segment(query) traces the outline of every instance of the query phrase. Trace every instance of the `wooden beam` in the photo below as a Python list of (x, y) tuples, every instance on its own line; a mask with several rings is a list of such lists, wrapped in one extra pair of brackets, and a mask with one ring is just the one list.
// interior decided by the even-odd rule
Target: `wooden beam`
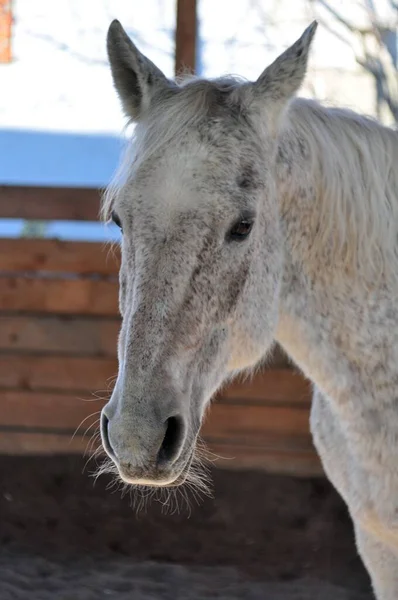
[[(218, 442), (209, 442), (209, 449), (221, 458), (213, 463), (216, 467), (231, 469), (255, 469), (276, 474), (282, 474), (300, 477), (317, 476), (324, 476), (324, 472), (317, 454), (312, 450), (276, 451), (272, 447), (264, 448), (249, 447), (233, 443), (225, 444)], [(95, 451), (99, 444), (99, 439), (90, 441), (90, 436), (75, 435), (73, 438), (71, 433), (36, 432), (20, 430), (0, 430), (0, 454), (23, 455), (44, 455), (82, 453)], [(92, 462), (92, 467), (88, 466), (89, 471), (95, 468), (97, 462)], [(98, 462), (102, 462), (99, 457)]]
[(94, 433), (98, 428), (94, 425), (98, 420), (100, 411), (104, 405), (104, 401), (86, 394), (86, 399), (84, 400), (71, 393), (51, 393), (44, 391), (8, 390), (0, 390), (0, 402), (1, 406), (0, 417), (0, 429), (3, 431), (29, 428), (44, 431), (48, 433), (61, 433), (67, 431), (83, 434), (91, 426), (90, 433)]
[(98, 221), (100, 208), (100, 193), (99, 189), (83, 188), (65, 188), (21, 186), (0, 186), (0, 218), (28, 219), (39, 220), (65, 220), (88, 221)]
[(82, 454), (91, 447), (95, 450), (95, 445), (90, 446), (90, 438), (79, 436), (72, 437), (72, 434), (36, 433), (20, 430), (16, 431), (0, 431), (0, 454), (17, 455), (35, 455), (39, 456), (61, 454)]
[(267, 448), (254, 446), (250, 447), (236, 443), (232, 440), (228, 445), (221, 442), (209, 440), (208, 444), (210, 450), (219, 458), (212, 463), (216, 466), (225, 469), (243, 469), (258, 470), (273, 474), (300, 477), (324, 477), (324, 472), (319, 458), (315, 450), (277, 450), (270, 445)]
[(48, 272), (61, 274), (70, 273), (80, 276), (95, 274), (96, 275), (117, 277), (120, 259), (118, 247), (111, 248), (103, 243), (64, 241), (49, 239), (0, 239), (0, 273), (27, 272), (33, 273), (40, 272)]
[[(258, 468), (272, 472), (299, 475), (322, 475), (319, 459), (314, 448), (309, 429), (309, 408), (260, 405), (256, 407), (249, 407), (243, 402), (238, 406), (213, 405), (202, 431), (202, 435), (210, 450), (218, 455), (217, 465), (226, 468)], [(82, 452), (89, 444), (91, 435), (98, 431), (98, 414), (105, 401), (84, 402), (71, 393), (59, 393), (47, 391), (7, 390), (3, 389), (0, 393), (0, 401), (2, 408), (0, 415), (0, 452), (13, 453)], [(89, 428), (85, 441), (82, 435)], [(73, 441), (72, 447), (66, 440)], [(75, 444), (75, 437), (81, 442)], [(76, 430), (76, 436), (72, 439), (72, 435)]]
[(0, 352), (32, 352), (52, 354), (91, 356), (104, 356), (116, 358), (117, 350), (117, 340), (120, 327), (120, 318), (88, 317), (78, 317), (74, 315), (55, 316), (41, 315), (17, 315), (0, 313)]
[(233, 404), (247, 403), (251, 406), (265, 401), (276, 404), (279, 403), (309, 407), (311, 400), (311, 384), (302, 375), (290, 368), (271, 368), (260, 371), (250, 382), (236, 380), (229, 386), (222, 390), (219, 396), (220, 401)]
[(106, 316), (118, 316), (118, 291), (116, 283), (109, 281), (97, 281), (86, 279), (77, 279), (65, 280), (16, 277), (0, 277), (0, 310), (11, 312), (36, 312), (44, 314), (52, 313), (59, 314), (68, 314)]
[[(12, 358), (16, 358), (16, 369), (19, 375), (23, 374), (29, 378), (33, 390), (17, 388), (0, 388), (0, 426), (50, 428), (54, 431), (68, 429), (75, 430), (83, 419), (90, 420), (93, 413), (101, 409), (106, 401), (90, 395), (87, 385), (105, 387), (106, 383), (105, 378), (108, 371), (113, 373), (116, 362), (102, 359), (70, 359), (33, 357), (26, 357), (27, 366), (23, 366), (21, 357), (9, 357), (8, 368)], [(249, 447), (259, 447), (271, 446), (276, 450), (312, 450), (313, 446), (309, 428), (308, 408), (279, 406), (258, 405), (254, 407), (247, 407), (244, 401), (239, 405), (213, 404), (202, 429), (202, 435), (207, 439), (229, 444), (233, 440)], [(19, 379), (13, 374), (9, 376), (3, 374), (0, 366), (1, 384), (12, 382), (18, 383)], [(84, 400), (71, 390), (74, 386), (85, 393)], [(75, 369), (76, 377), (71, 386), (70, 372)], [(38, 373), (27, 373), (30, 366), (37, 368)], [(50, 389), (60, 380), (56, 392)], [(104, 371), (96, 373), (96, 365)], [(46, 377), (50, 371), (51, 381)], [(87, 375), (85, 380), (85, 366)]]
[(195, 72), (196, 62), (197, 25), (197, 4), (196, 0), (177, 0), (177, 20), (175, 40), (175, 72), (177, 76), (182, 72), (186, 71)]
[[(240, 405), (228, 405), (215, 402), (210, 409), (201, 434), (206, 438), (228, 441), (232, 439), (251, 446), (258, 446), (274, 438), (283, 441), (282, 446), (286, 449), (294, 449), (297, 445), (292, 438), (301, 438), (301, 446), (305, 445), (306, 449), (313, 448), (309, 428), (309, 419), (308, 408), (277, 406), (268, 406), (265, 402), (256, 406), (247, 406), (242, 398)], [(266, 389), (263, 394), (266, 398)]]
[[(6, 389), (37, 390), (50, 390), (71, 391), (82, 394), (86, 393), (90, 397), (91, 393), (100, 390), (105, 397), (110, 389), (110, 381), (116, 377), (118, 369), (117, 359), (98, 357), (71, 357), (26, 355), (18, 354), (1, 355), (0, 366), (0, 388)], [(87, 407), (88, 415), (91, 409)]]

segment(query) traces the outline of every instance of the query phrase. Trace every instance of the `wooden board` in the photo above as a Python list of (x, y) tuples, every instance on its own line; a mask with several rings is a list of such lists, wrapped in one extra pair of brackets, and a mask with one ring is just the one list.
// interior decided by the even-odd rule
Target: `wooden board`
[(314, 449), (308, 450), (286, 450), (282, 451), (273, 449), (272, 447), (265, 448), (248, 447), (234, 443), (226, 444), (211, 441), (208, 448), (221, 458), (213, 463), (220, 468), (235, 469), (254, 469), (263, 470), (269, 473), (288, 475), (298, 477), (324, 477), (324, 472), (319, 457)]
[[(314, 451), (275, 451), (270, 448), (266, 450), (246, 447), (235, 444), (231, 445), (211, 442), (208, 449), (221, 458), (215, 459), (213, 463), (216, 467), (231, 469), (255, 469), (264, 470), (270, 473), (290, 475), (299, 477), (318, 476), (323, 476), (324, 474), (319, 458)], [(21, 454), (46, 455), (74, 453), (85, 454), (86, 458), (82, 458), (82, 465), (86, 465), (87, 472), (92, 473), (101, 462), (102, 454), (96, 459), (87, 462), (87, 456), (98, 447), (94, 444), (91, 444), (88, 438), (77, 435), (72, 439), (71, 434), (63, 434), (20, 431), (0, 431), (0, 454)]]
[(71, 357), (24, 355), (19, 354), (13, 355), (6, 354), (1, 356), (0, 365), (0, 388), (18, 388), (28, 390), (72, 390), (90, 395), (94, 392), (100, 392), (105, 396), (109, 391), (110, 383), (117, 375), (118, 366), (116, 359), (109, 358)]
[(301, 436), (309, 439), (309, 425), (308, 410), (296, 407), (276, 406), (267, 406), (265, 392), (264, 403), (256, 406), (247, 406), (243, 403), (239, 405), (232, 405), (215, 403), (211, 408), (204, 427), (204, 435), (212, 439), (237, 440), (253, 445), (261, 443), (265, 438), (282, 436), (281, 437), (289, 440), (289, 436)]
[[(78, 355), (105, 356), (115, 357), (117, 353), (117, 340), (121, 322), (118, 317), (84, 317), (73, 315), (49, 315), (35, 314), (23, 315), (10, 313), (4, 314), (0, 313), (0, 351), (26, 351), (42, 353), (52, 353)], [(261, 389), (272, 385), (265, 373), (256, 375), (252, 382), (236, 383), (235, 393), (237, 398), (243, 393), (246, 399), (255, 401), (257, 392), (261, 399)], [(293, 401), (300, 402), (302, 397), (302, 392), (307, 393), (307, 385), (299, 381), (295, 376), (291, 377), (282, 371), (280, 384), (281, 394), (276, 389), (273, 393), (274, 397), (282, 396), (286, 399), (290, 387)], [(291, 365), (280, 349), (277, 346), (265, 369), (290, 369)], [(250, 385), (251, 390), (249, 399), (246, 391)], [(276, 371), (275, 377), (280, 378)]]
[[(271, 406), (263, 405), (251, 406), (214, 403), (201, 433), (210, 451), (209, 458), (222, 468), (259, 468), (271, 472), (298, 475), (321, 475), (323, 471), (313, 446), (309, 430), (309, 411), (302, 407)], [(14, 390), (2, 390), (0, 394), (0, 452), (14, 454), (33, 453), (38, 454), (82, 452), (91, 447), (91, 440), (98, 430), (97, 420), (104, 401), (85, 402), (71, 394)]]
[(254, 378), (245, 381), (237, 380), (231, 385), (222, 390), (221, 394), (221, 400), (230, 403), (247, 403), (254, 404), (259, 401), (262, 402), (265, 396), (270, 403), (277, 403), (282, 402), (289, 404), (309, 406), (312, 394), (311, 389), (311, 385), (304, 377), (294, 370), (290, 368), (269, 368), (257, 373)]
[(89, 444), (89, 440), (80, 436), (76, 436), (72, 439), (71, 434), (54, 433), (32, 432), (20, 430), (14, 431), (0, 431), (0, 454), (23, 455), (29, 454), (36, 455), (70, 454), (74, 453), (83, 454), (90, 449)]
[(100, 191), (96, 189), (80, 188), (64, 188), (21, 186), (0, 186), (0, 218), (28, 219), (39, 220), (65, 220), (88, 221), (98, 221), (100, 208)]
[(100, 243), (62, 241), (50, 239), (0, 239), (0, 272), (12, 273), (17, 272), (42, 272), (75, 274), (76, 276), (96, 274), (103, 276), (112, 276), (117, 277), (120, 258), (117, 246), (111, 246)]
[[(116, 358), (107, 357), (43, 355), (20, 353), (3, 353), (0, 359), (0, 388), (30, 390), (71, 390), (91, 393), (100, 390), (110, 391), (110, 381), (117, 375), (118, 367)], [(235, 411), (244, 424), (248, 418), (253, 429), (256, 425), (256, 418), (262, 414), (262, 405), (266, 405), (275, 416), (270, 428), (280, 430), (289, 431), (288, 415), (296, 415), (297, 419), (307, 418), (310, 400), (309, 393), (297, 401), (294, 388), (287, 387), (287, 395), (275, 395), (275, 381), (285, 378), (295, 382), (298, 393), (309, 385), (302, 377), (288, 369), (272, 369), (259, 376), (247, 390), (247, 398), (240, 389), (240, 384), (233, 383), (216, 398), (215, 411), (220, 414), (225, 426), (229, 426), (229, 418), (234, 419)], [(261, 430), (266, 427), (266, 421), (257, 421)], [(249, 396), (255, 389), (255, 403)], [(281, 405), (285, 407), (287, 411), (279, 413)], [(242, 405), (246, 409), (242, 414), (239, 412)]]
[[(261, 448), (249, 447), (236, 444), (225, 444), (212, 441), (208, 443), (208, 449), (214, 454), (211, 458), (212, 464), (222, 469), (257, 469), (276, 474), (292, 475), (297, 477), (324, 476), (324, 474), (319, 457), (314, 450), (277, 451), (271, 448)], [(71, 433), (46, 433), (35, 431), (13, 430), (4, 431), (0, 430), (0, 453), (15, 455), (46, 455), (78, 453), (82, 455), (82, 465), (86, 465), (87, 472), (92, 473), (101, 462), (104, 454), (100, 451), (97, 459), (88, 460), (89, 456), (98, 448), (98, 443), (87, 436), (76, 435), (72, 437)]]
[(16, 312), (17, 311), (47, 313), (88, 315), (118, 316), (118, 288), (116, 283), (108, 281), (80, 280), (62, 280), (14, 277), (0, 277), (0, 311)]
[(117, 318), (102, 318), (78, 317), (73, 315), (55, 316), (31, 315), (5, 315), (0, 313), (0, 351), (28, 351), (33, 352), (116, 357), (117, 349), (117, 339), (121, 321)]
[[(65, 428), (75, 429), (82, 420), (101, 409), (105, 401), (92, 395), (84, 388), (85, 382), (69, 382), (69, 369), (62, 369), (55, 358), (48, 368), (52, 368), (55, 374), (42, 386), (43, 368), (41, 361), (29, 361), (26, 371), (32, 367), (37, 367), (37, 374), (31, 375), (29, 381), (30, 387), (11, 389), (18, 387), (3, 385), (9, 383), (17, 383), (15, 375), (5, 378), (3, 368), (0, 372), (1, 387), (0, 392), (0, 400), (2, 408), (0, 412), (0, 426), (48, 427), (61, 430)], [(271, 445), (279, 438), (283, 447), (290, 438), (297, 438), (294, 448), (308, 449), (309, 431), (308, 411), (300, 407), (281, 406), (268, 406), (265, 393), (263, 404), (255, 406), (237, 405), (230, 405), (214, 402), (209, 411), (203, 430), (204, 435), (210, 439), (226, 441), (232, 439), (251, 445)], [(88, 379), (93, 377), (90, 371), (93, 361), (82, 361), (79, 365), (79, 371), (82, 364), (87, 366)], [(86, 394), (82, 397), (70, 390), (78, 389), (78, 383)], [(54, 388), (54, 381), (58, 375), (59, 386)], [(68, 368), (73, 368), (73, 361), (69, 361)], [(17, 364), (17, 371), (21, 373), (21, 367)], [(109, 364), (101, 362), (105, 368)]]
[[(0, 393), (0, 426), (2, 430), (17, 428), (21, 429), (26, 428), (50, 431), (60, 433), (65, 430), (82, 435), (99, 418), (99, 413), (105, 402), (94, 397), (84, 400), (72, 393), (38, 392), (22, 390), (10, 390), (2, 389)], [(90, 433), (94, 430), (92, 426)]]

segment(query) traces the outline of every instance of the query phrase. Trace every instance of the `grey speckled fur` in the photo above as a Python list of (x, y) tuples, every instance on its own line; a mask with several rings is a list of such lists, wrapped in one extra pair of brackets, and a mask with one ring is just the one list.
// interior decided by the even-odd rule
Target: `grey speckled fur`
[[(122, 479), (137, 485), (166, 486), (188, 479), (195, 443), (206, 407), (215, 391), (238, 372), (257, 368), (276, 339), (315, 385), (310, 427), (327, 474), (348, 505), (355, 526), (358, 549), (371, 576), (378, 600), (398, 600), (398, 309), (397, 305), (398, 283), (398, 133), (371, 120), (342, 109), (328, 109), (308, 100), (292, 98), (304, 79), (310, 45), (316, 28), (314, 24), (253, 83), (230, 78), (209, 81), (191, 78), (179, 83), (171, 82), (133, 45), (118, 22), (112, 23), (108, 36), (108, 49), (114, 81), (127, 116), (136, 123), (134, 139), (104, 201), (104, 215), (117, 214), (123, 228), (120, 305), (123, 320), (119, 342), (119, 374), (113, 394), (103, 413), (103, 442)], [(165, 422), (178, 415), (181, 433), (168, 460), (159, 467), (157, 455), (165, 435)], [(254, 217), (253, 229), (245, 241), (233, 241), (227, 235), (234, 222)]]

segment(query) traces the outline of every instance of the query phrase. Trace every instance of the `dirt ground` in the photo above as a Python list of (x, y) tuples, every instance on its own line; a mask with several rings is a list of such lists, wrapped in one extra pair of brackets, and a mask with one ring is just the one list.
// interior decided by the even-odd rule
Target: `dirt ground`
[(356, 553), (351, 525), (344, 505), (327, 481), (270, 476), (255, 472), (213, 471), (214, 499), (206, 499), (200, 506), (194, 505), (190, 517), (188, 511), (166, 516), (157, 504), (138, 515), (132, 510), (130, 499), (105, 489), (108, 481), (104, 476), (95, 485), (87, 472), (82, 473), (84, 461), (81, 457), (29, 458), (0, 457), (0, 600), (98, 600), (112, 598), (119, 600), (201, 600), (215, 598), (222, 600), (372, 600), (368, 578)]

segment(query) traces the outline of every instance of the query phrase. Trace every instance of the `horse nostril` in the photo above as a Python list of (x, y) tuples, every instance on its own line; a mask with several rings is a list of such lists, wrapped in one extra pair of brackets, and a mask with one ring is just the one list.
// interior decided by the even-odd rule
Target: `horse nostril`
[(158, 465), (163, 466), (174, 461), (178, 456), (183, 438), (184, 430), (183, 419), (178, 416), (168, 417), (166, 424), (166, 430), (164, 438), (157, 457)]
[(103, 412), (101, 415), (101, 433), (102, 441), (104, 448), (109, 455), (115, 456), (112, 446), (109, 439), (109, 420)]

